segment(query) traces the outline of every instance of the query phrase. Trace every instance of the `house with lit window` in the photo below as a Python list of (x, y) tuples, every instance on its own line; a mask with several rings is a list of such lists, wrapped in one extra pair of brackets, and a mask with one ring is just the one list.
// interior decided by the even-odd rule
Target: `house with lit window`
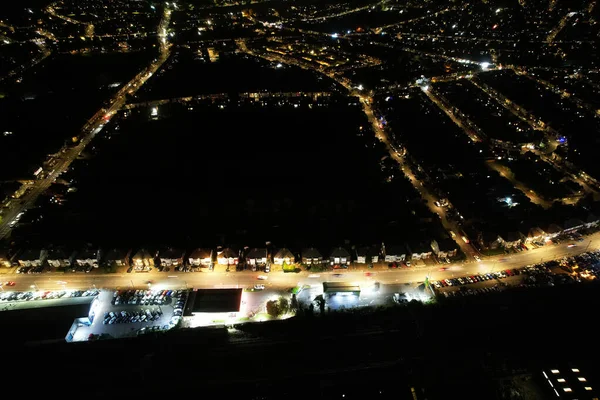
[(12, 266), (12, 261), (13, 255), (10, 254), (9, 250), (5, 249), (0, 249), (0, 267), (7, 267), (7, 268)]
[(184, 250), (182, 249), (169, 247), (159, 250), (158, 254), (158, 258), (162, 267), (177, 267), (183, 265), (184, 255)]
[(188, 257), (189, 264), (194, 267), (210, 267), (212, 260), (212, 256), (213, 252), (211, 249), (203, 248), (197, 248), (191, 252)]
[(332, 250), (330, 254), (329, 260), (331, 265), (347, 266), (350, 265), (351, 260), (351, 256), (349, 252), (345, 248), (341, 247), (337, 247)]
[(431, 248), (436, 256), (441, 259), (446, 258), (450, 258), (455, 256), (457, 252), (457, 246), (455, 242), (450, 238), (446, 238), (439, 240), (431, 240)]
[(227, 265), (225, 266), (233, 265), (237, 265), (239, 262), (239, 254), (235, 249), (231, 248), (225, 248), (217, 251), (217, 263), (220, 265)]
[(379, 246), (373, 245), (375, 246), (367, 246), (361, 247), (356, 250), (356, 262), (360, 264), (376, 263), (379, 262), (380, 255), (380, 251)]
[(105, 255), (101, 255), (101, 259), (107, 266), (114, 267), (128, 266), (130, 263), (129, 257), (130, 253), (128, 250), (113, 248), (108, 251)]
[(56, 268), (60, 268), (69, 267), (72, 265), (72, 253), (67, 251), (61, 247), (55, 247), (47, 250), (47, 255), (46, 260), (49, 266)]
[(406, 245), (410, 260), (421, 260), (430, 258), (433, 252), (431, 246), (427, 244), (423, 241), (411, 241)]
[(321, 265), (323, 262), (323, 256), (316, 248), (312, 247), (311, 248), (307, 248), (303, 249), (301, 253), (302, 263), (306, 265)]
[(545, 233), (540, 227), (535, 226), (530, 228), (525, 239), (526, 242), (543, 241), (546, 235), (546, 231)]
[(273, 259), (274, 264), (279, 265), (283, 265), (284, 263), (287, 265), (291, 265), (295, 263), (295, 258), (293, 254), (289, 249), (285, 248), (281, 248), (274, 254)]
[(393, 245), (386, 249), (384, 261), (388, 263), (395, 262), (402, 262), (406, 260), (406, 248), (401, 245)]
[(75, 261), (75, 264), (80, 267), (86, 267), (90, 266), (94, 268), (98, 268), (99, 264), (99, 250), (88, 247), (87, 247), (75, 252), (72, 257)]
[(44, 250), (37, 248), (31, 248), (23, 251), (17, 258), (19, 266), (24, 267), (38, 267), (42, 265), (45, 261), (47, 252)]
[(155, 266), (155, 257), (151, 252), (144, 248), (142, 248), (135, 253), (132, 258), (132, 266), (136, 269), (143, 269), (150, 268)]
[(267, 248), (252, 248), (248, 253), (245, 258), (248, 265), (252, 267), (262, 267), (266, 266), (267, 262)]

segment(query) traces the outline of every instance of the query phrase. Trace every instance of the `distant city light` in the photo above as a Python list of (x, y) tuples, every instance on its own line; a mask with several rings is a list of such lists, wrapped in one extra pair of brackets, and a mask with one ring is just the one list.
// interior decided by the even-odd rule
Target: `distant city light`
[(497, 8), (495, 12), (498, 13), (502, 11), (501, 7), (500, 9), (499, 7), (498, 10)]
[(491, 63), (485, 62), (481, 62), (483, 63), (480, 63), (481, 68), (484, 70), (488, 69), (488, 68), (490, 64)]
[(429, 90), (429, 85), (424, 85), (426, 86), (422, 86), (422, 90), (426, 92)]
[(276, 68), (282, 68), (283, 65), (280, 63), (279, 62), (276, 66)]
[(151, 111), (151, 116), (157, 116), (158, 114), (158, 109), (157, 107), (153, 107)]
[(334, 33), (330, 35), (332, 36), (330, 37), (334, 38), (338, 38), (338, 34), (336, 33)]
[(362, 91), (363, 89), (363, 87), (360, 83), (357, 87), (358, 90)]

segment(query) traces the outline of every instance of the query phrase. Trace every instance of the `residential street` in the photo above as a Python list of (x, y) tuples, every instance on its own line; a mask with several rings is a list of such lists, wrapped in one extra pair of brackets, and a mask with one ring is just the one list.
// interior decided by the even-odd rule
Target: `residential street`
[[(267, 290), (285, 290), (301, 284), (319, 284), (326, 281), (344, 281), (366, 285), (376, 281), (382, 284), (422, 283), (429, 274), (431, 280), (437, 280), (521, 267), (566, 256), (572, 256), (588, 251), (600, 249), (600, 232), (588, 237), (583, 242), (576, 242), (576, 246), (569, 248), (567, 242), (556, 245), (550, 245), (540, 248), (515, 254), (490, 257), (481, 262), (473, 262), (457, 265), (438, 265), (431, 267), (403, 269), (389, 269), (383, 265), (379, 265), (374, 269), (359, 269), (352, 267), (348, 270), (331, 271), (312, 274), (306, 271), (298, 273), (284, 273), (276, 270), (268, 274), (258, 272), (220, 272), (218, 266), (216, 271), (196, 272), (185, 273), (181, 272), (159, 272), (120, 274), (82, 274), (49, 273), (20, 275), (7, 273), (14, 270), (4, 269), (3, 281), (13, 280), (17, 285), (3, 290), (29, 291), (33, 289), (42, 290), (104, 288), (147, 288), (150, 281), (152, 288), (160, 289), (189, 288), (212, 288), (251, 287), (258, 283), (265, 284)], [(268, 280), (259, 280), (258, 275), (266, 275)], [(367, 271), (372, 272), (371, 276), (364, 275)]]

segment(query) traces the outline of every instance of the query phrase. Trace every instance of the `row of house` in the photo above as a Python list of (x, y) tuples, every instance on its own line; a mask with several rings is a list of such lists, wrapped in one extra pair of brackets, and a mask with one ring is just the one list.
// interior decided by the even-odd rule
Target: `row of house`
[(56, 268), (65, 267), (91, 267), (96, 268), (102, 265), (109, 266), (130, 266), (136, 269), (145, 269), (155, 267), (175, 267), (185, 265), (193, 267), (210, 267), (216, 264), (230, 266), (245, 265), (259, 268), (271, 264), (277, 265), (301, 263), (308, 265), (348, 265), (353, 261), (361, 264), (370, 263), (426, 259), (434, 254), (439, 257), (453, 257), (456, 253), (456, 244), (450, 239), (439, 241), (432, 241), (429, 245), (424, 242), (416, 242), (403, 245), (394, 245), (386, 248), (385, 244), (373, 246), (367, 246), (349, 250), (343, 247), (336, 247), (324, 256), (322, 252), (313, 247), (304, 249), (296, 254), (286, 247), (275, 250), (264, 248), (254, 248), (239, 250), (232, 248), (198, 248), (188, 252), (183, 249), (170, 247), (155, 251), (143, 248), (132, 251), (120, 249), (111, 249), (107, 251), (87, 247), (71, 252), (62, 247), (51, 247), (46, 249), (28, 248), (14, 254), (0, 250), (0, 266), (8, 267), (16, 265), (23, 267), (36, 267), (46, 265)]
[(501, 232), (494, 230), (479, 229), (475, 227), (465, 229), (471, 238), (474, 238), (477, 245), (484, 250), (502, 248), (513, 248), (525, 244), (535, 242), (542, 242), (553, 239), (558, 236), (572, 233), (582, 229), (590, 229), (599, 227), (600, 219), (591, 214), (584, 220), (573, 218), (568, 219), (562, 224), (552, 223), (543, 228), (535, 226), (523, 232), (515, 230)]

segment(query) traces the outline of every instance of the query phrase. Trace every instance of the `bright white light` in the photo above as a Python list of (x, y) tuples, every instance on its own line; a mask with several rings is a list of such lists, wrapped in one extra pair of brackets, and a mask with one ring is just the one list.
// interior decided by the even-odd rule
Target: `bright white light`
[(358, 85), (357, 89), (359, 90), (363, 90), (363, 86), (362, 85)]
[(503, 9), (500, 8), (496, 9), (495, 13), (496, 12), (497, 13), (501, 12), (501, 10)]
[(158, 114), (158, 109), (159, 108), (156, 107), (152, 108), (151, 113), (152, 116), (157, 116)]
[(429, 85), (426, 85), (422, 87), (422, 90), (426, 92), (429, 90)]
[(484, 70), (488, 68), (490, 64), (487, 62), (484, 62), (480, 63), (481, 68), (484, 69)]
[(276, 68), (282, 68), (283, 65), (280, 63), (279, 62), (276, 66)]
[(334, 38), (338, 38), (338, 34), (336, 33), (334, 33), (330, 35), (332, 36), (330, 37)]

